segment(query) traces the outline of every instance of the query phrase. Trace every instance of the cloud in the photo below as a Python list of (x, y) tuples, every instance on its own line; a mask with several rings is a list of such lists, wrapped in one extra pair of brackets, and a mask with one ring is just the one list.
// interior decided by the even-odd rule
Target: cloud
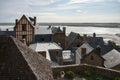
[(76, 10), (76, 12), (80, 13), (83, 12), (83, 11), (79, 9), (80, 10)]
[(69, 0), (71, 1), (67, 4), (71, 4), (80, 3), (88, 3), (99, 2), (103, 2), (105, 0)]
[(29, 5), (42, 6), (48, 5), (52, 3), (56, 2), (56, 0), (27, 0)]
[(72, 4), (81, 3), (93, 3), (98, 2), (102, 2), (109, 1), (107, 2), (111, 1), (109, 2), (113, 1), (117, 1), (120, 2), (120, 0), (70, 0), (68, 4)]
[(57, 14), (53, 16), (46, 16), (48, 15), (44, 16), (38, 16), (37, 18), (38, 22), (119, 22), (120, 20), (118, 16), (110, 15), (70, 15), (72, 16), (66, 15), (59, 15)]
[(28, 5), (27, 5), (25, 0), (21, 0), (19, 1), (13, 1), (9, 2), (3, 1), (5, 2), (0, 2), (1, 7), (0, 8), (1, 11), (0, 12), (2, 14), (6, 14), (10, 15), (11, 14), (15, 14), (21, 12), (28, 11), (30, 9)]

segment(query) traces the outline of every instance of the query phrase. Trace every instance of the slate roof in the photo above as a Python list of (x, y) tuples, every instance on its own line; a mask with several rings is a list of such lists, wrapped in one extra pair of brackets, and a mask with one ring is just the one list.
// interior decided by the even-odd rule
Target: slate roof
[(59, 50), (63, 49), (55, 43), (49, 42), (47, 43), (39, 43), (31, 44), (29, 47), (35, 51), (37, 52), (42, 51), (50, 50), (61, 49)]
[(51, 27), (51, 29), (53, 34), (58, 32), (62, 32), (63, 31), (59, 28), (61, 27)]
[(110, 51), (104, 55), (103, 56), (104, 60), (105, 58), (104, 66), (108, 68), (112, 68), (118, 65), (120, 65), (120, 52), (118, 52), (118, 51), (114, 49)]
[(68, 44), (71, 44), (74, 40), (79, 34), (77, 33), (71, 32), (68, 36)]
[(43, 27), (39, 27), (41, 26), (37, 27), (35, 31), (35, 35), (40, 35), (38, 34), (43, 35), (48, 34), (52, 34), (52, 32), (51, 28)]
[(62, 50), (62, 48), (55, 43), (50, 43), (52, 42), (48, 43), (39, 43), (31, 44), (29, 47), (35, 51), (37, 52), (46, 51), (46, 59), (50, 60), (51, 61), (50, 55), (48, 50)]
[(104, 44), (103, 37), (89, 37), (91, 36), (87, 37), (88, 42), (91, 46), (95, 48), (97, 45), (103, 45)]
[[(80, 37), (80, 34), (73, 32), (71, 32), (68, 36), (67, 38), (68, 42), (68, 48), (72, 45), (70, 44), (74, 44), (74, 42), (79, 35)], [(81, 38), (82, 38), (82, 37), (81, 36)]]
[(101, 55), (103, 55), (107, 53), (108, 52), (114, 48), (108, 44), (106, 45), (103, 40), (103, 37), (89, 37), (91, 36), (87, 37), (89, 45), (93, 47), (94, 48), (96, 48), (98, 45), (101, 49)]
[(81, 45), (76, 51), (77, 52), (80, 54), (81, 54), (81, 48), (86, 48), (86, 54), (89, 54), (94, 48), (89, 45), (88, 43), (85, 43)]
[[(50, 62), (40, 55), (31, 49), (29, 48), (24, 44), (16, 39), (12, 37), (6, 37), (2, 36), (1, 38), (0, 36), (0, 43), (1, 45), (2, 43), (2, 47), (0, 44), (0, 52), (2, 54), (0, 54), (3, 58), (3, 61), (1, 57), (0, 59), (0, 65), (2, 65), (1, 63), (4, 62), (3, 69), (0, 69), (0, 78), (6, 80), (6, 79), (8, 80), (8, 79), (12, 80), (19, 79), (17, 78), (24, 80), (51, 80), (53, 78), (52, 75), (52, 71), (50, 67)], [(2, 52), (5, 54), (4, 56), (2, 53)], [(4, 45), (5, 47), (5, 48), (3, 47)], [(8, 71), (6, 70), (9, 69)]]
[(9, 36), (14, 35), (14, 31), (0, 31), (0, 35), (4, 35)]
[(48, 27), (44, 26), (46, 27), (39, 27), (41, 26), (37, 27), (36, 32), (35, 30), (35, 35), (41, 34), (42, 35), (48, 34), (52, 34), (60, 32), (61, 32), (63, 31), (59, 28), (61, 27)]

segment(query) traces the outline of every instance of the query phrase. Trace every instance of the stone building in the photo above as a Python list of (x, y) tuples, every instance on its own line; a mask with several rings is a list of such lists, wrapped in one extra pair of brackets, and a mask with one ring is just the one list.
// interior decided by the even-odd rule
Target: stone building
[(66, 49), (67, 45), (67, 38), (65, 32), (66, 34), (66, 29), (67, 28), (63, 27), (63, 31), (59, 30), (59, 31), (54, 29), (54, 31), (52, 37), (52, 42), (54, 42), (58, 44), (64, 49)]
[(98, 45), (101, 49), (101, 54), (99, 55), (104, 55), (105, 54), (114, 48), (110, 45), (109, 44), (105, 44), (104, 39), (103, 41), (103, 37), (97, 37), (95, 32), (94, 34), (93, 32), (93, 36), (88, 36), (87, 39), (87, 44), (88, 42), (90, 46), (94, 48), (96, 48)]
[[(50, 43), (39, 43), (31, 44), (29, 47), (35, 51), (42, 55), (52, 63), (52, 66), (57, 66), (62, 64), (62, 49), (58, 44), (49, 42)], [(56, 64), (55, 65), (55, 63), (56, 63)]]
[(83, 39), (80, 35), (80, 34), (72, 32), (68, 35), (67, 39), (68, 41), (67, 49), (72, 49), (77, 47), (77, 48), (81, 46), (83, 41)]
[(80, 64), (81, 63), (81, 59), (85, 57), (84, 56), (90, 53), (94, 48), (93, 48), (87, 43), (82, 44), (79, 48), (78, 46), (78, 49), (76, 51), (76, 64)]
[(82, 63), (88, 64), (96, 66), (100, 66), (104, 67), (104, 58), (102, 57), (101, 56), (99, 52), (98, 50), (97, 52), (97, 48), (95, 49), (89, 53), (90, 54), (83, 56), (85, 57), (81, 60), (81, 64)]
[(94, 49), (95, 48), (93, 48), (87, 43), (85, 43), (79, 47), (76, 51), (76, 63), (78, 64), (82, 63), (80, 64), (85, 64), (83, 63), (97, 66), (104, 66), (104, 60), (101, 56), (100, 53), (101, 55), (101, 48), (98, 47)]
[(22, 43), (18, 40), (12, 37), (10, 37), (0, 36), (0, 80), (51, 80), (53, 79), (51, 66), (50, 62), (40, 55), (39, 55), (35, 52), (27, 47), (26, 45)]
[(34, 19), (30, 17), (28, 18), (24, 15), (23, 15), (20, 20), (16, 19), (14, 30), (15, 37), (20, 40), (26, 42), (27, 45), (29, 45), (29, 44), (34, 42), (34, 36), (36, 24), (36, 17), (34, 17)]

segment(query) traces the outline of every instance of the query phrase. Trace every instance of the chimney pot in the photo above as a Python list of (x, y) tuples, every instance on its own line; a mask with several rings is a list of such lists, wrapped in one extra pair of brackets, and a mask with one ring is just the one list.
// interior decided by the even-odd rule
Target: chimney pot
[(87, 41), (87, 34), (84, 34), (83, 38), (83, 42), (86, 43)]
[(36, 17), (34, 17), (34, 26), (36, 26)]

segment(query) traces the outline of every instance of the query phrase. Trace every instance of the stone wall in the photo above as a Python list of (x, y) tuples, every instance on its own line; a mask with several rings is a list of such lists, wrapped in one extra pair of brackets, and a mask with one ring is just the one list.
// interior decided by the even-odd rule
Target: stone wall
[(59, 32), (61, 33), (56, 33), (52, 35), (52, 41), (58, 43), (60, 43), (60, 46), (64, 49), (66, 49), (66, 43), (67, 45), (66, 40), (67, 39), (65, 33), (63, 32)]
[(112, 68), (110, 69), (120, 70), (120, 64), (116, 66), (115, 66)]
[(97, 54), (100, 54), (95, 52), (95, 51), (93, 51), (87, 55), (83, 58), (81, 62), (84, 63), (97, 66), (101, 66), (104, 67), (104, 59), (99, 55)]
[(95, 74), (96, 74), (100, 75), (105, 76), (112, 79), (112, 78), (119, 77), (120, 77), (120, 71), (112, 70), (113, 69), (108, 69), (100, 67), (91, 66), (91, 65), (84, 64), (82, 65), (74, 65), (64, 66), (56, 67), (52, 67), (53, 73), (54, 78), (55, 77), (59, 75), (60, 75), (60, 71), (65, 71), (65, 72), (70, 70), (71, 71), (72, 71), (77, 74), (84, 70), (87, 70)]

